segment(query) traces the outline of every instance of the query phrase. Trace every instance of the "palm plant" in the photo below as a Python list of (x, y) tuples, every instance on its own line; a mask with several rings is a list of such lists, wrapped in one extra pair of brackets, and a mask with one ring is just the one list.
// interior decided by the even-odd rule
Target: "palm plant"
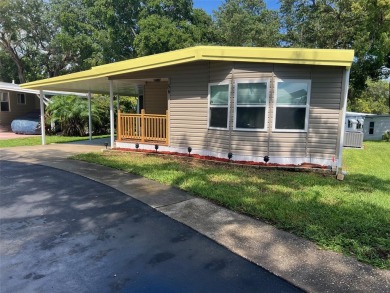
[[(54, 96), (49, 104), (46, 109), (48, 116), (51, 121), (60, 123), (63, 136), (82, 136), (86, 135), (89, 114), (88, 111), (88, 104), (86, 100), (79, 97), (73, 96)], [(91, 113), (93, 121), (95, 125), (99, 125), (101, 120), (100, 116), (96, 108), (92, 105)]]

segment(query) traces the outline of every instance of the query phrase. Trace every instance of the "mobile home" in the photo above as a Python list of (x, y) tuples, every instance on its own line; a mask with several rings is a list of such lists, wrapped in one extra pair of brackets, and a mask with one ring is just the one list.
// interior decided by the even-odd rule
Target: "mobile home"
[(239, 160), (262, 161), (264, 156), (269, 156), (271, 163), (298, 164), (305, 162), (327, 165), (337, 161), (341, 164), (346, 103), (350, 68), (353, 58), (353, 50), (296, 49), (290, 48), (260, 48), (199, 46), (100, 66), (85, 71), (24, 84), (23, 88), (71, 91), (110, 94), (112, 103), (115, 95), (134, 95), (139, 97), (140, 112), (136, 114), (119, 113), (116, 123), (116, 139), (114, 139), (114, 110), (111, 102), (111, 146), (119, 148), (134, 148), (134, 143), (139, 143), (141, 148), (153, 148), (157, 143), (162, 150), (185, 152), (190, 146), (194, 153), (226, 158), (228, 153), (233, 153), (233, 158)]

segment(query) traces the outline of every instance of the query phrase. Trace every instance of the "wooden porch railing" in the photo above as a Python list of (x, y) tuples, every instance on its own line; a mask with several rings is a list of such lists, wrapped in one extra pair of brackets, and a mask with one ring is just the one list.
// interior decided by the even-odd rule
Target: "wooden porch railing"
[(168, 144), (168, 110), (165, 115), (160, 115), (146, 114), (143, 108), (140, 114), (126, 114), (118, 112), (117, 135), (119, 141), (130, 140), (142, 142), (158, 143), (163, 144)]

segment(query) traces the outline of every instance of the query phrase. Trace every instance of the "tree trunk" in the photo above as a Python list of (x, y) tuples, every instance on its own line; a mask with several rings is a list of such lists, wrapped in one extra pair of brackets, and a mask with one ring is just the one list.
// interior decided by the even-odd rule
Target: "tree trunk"
[(19, 81), (20, 83), (24, 83), (25, 81), (25, 76), (24, 67), (20, 58), (15, 51), (3, 36), (1, 36), (0, 45), (2, 46), (6, 53), (8, 53), (11, 58), (14, 62), (17, 68), (18, 72)]
[(18, 71), (19, 82), (22, 84), (23, 83), (25, 83), (25, 77), (24, 68), (20, 59), (14, 59), (14, 61), (17, 67)]

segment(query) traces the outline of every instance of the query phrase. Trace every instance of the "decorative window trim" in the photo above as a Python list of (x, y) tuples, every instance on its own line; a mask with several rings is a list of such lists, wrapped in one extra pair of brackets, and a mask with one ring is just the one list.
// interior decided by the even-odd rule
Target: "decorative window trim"
[[(269, 101), (270, 83), (270, 79), (268, 78), (264, 78), (260, 79), (239, 79), (235, 80), (234, 87), (235, 85), (234, 98), (234, 113), (233, 126), (233, 130), (241, 131), (254, 132), (263, 132), (267, 131), (269, 107)], [(238, 84), (242, 84), (245, 83), (266, 83), (266, 103), (263, 105), (238, 105), (237, 97), (238, 91)], [(242, 128), (236, 127), (237, 119), (237, 109), (238, 107), (255, 108), (265, 108), (264, 119), (264, 128)]]
[[(7, 92), (0, 92), (0, 103), (8, 103), (8, 111), (2, 111), (1, 108), (1, 104), (0, 107), (0, 112), (11, 112), (10, 97), (9, 93)], [(5, 99), (6, 97), (7, 101), (2, 101), (4, 97)]]
[[(224, 82), (210, 83), (208, 85), (208, 104), (207, 121), (207, 125), (208, 129), (225, 130), (229, 130), (230, 114), (230, 103), (231, 89), (231, 85), (230, 81), (222, 81)], [(228, 85), (228, 93), (229, 93), (227, 105), (211, 105), (211, 86), (215, 86), (216, 85)], [(210, 126), (210, 119), (211, 115), (210, 114), (210, 109), (213, 108), (227, 108), (227, 126), (226, 128), (220, 127), (216, 127)]]
[[(274, 90), (274, 97), (273, 110), (274, 116), (273, 114), (272, 131), (275, 132), (282, 132), (305, 133), (308, 131), (309, 123), (309, 112), (310, 108), (311, 90), (311, 80), (309, 79), (275, 79)], [(283, 82), (292, 82), (307, 83), (308, 88), (307, 95), (306, 105), (277, 105), (277, 97), (278, 83), (282, 83)], [(277, 129), (276, 126), (276, 114), (277, 108), (302, 108), (306, 109), (305, 118), (305, 125), (304, 129)]]
[[(26, 95), (23, 93), (18, 93), (17, 96), (17, 104), (20, 105), (25, 105), (27, 104), (26, 99)], [(23, 101), (22, 99), (23, 96)]]

